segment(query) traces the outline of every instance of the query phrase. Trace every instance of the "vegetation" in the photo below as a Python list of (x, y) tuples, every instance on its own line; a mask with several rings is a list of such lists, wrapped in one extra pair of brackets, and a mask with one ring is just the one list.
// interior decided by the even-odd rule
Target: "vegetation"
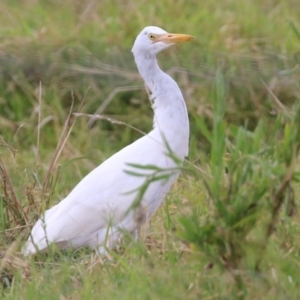
[[(54, 0), (3, 0), (0, 4), (1, 15), (0, 28), (0, 278), (2, 298), (10, 299), (299, 299), (300, 238), (299, 206), (300, 80), (300, 22), (295, 0), (274, 1), (270, 0), (239, 0), (210, 1), (204, 4), (197, 1), (162, 1)], [(83, 176), (112, 154), (151, 129), (152, 113), (144, 86), (135, 67), (130, 50), (136, 35), (146, 25), (158, 25), (170, 31), (187, 33), (196, 37), (195, 42), (176, 47), (160, 55), (160, 66), (176, 79), (185, 95), (191, 123), (190, 154), (181, 176), (164, 204), (148, 224), (141, 229), (139, 242), (125, 239), (120, 250), (110, 252), (111, 259), (101, 258), (88, 249), (42, 254), (34, 258), (23, 258), (20, 252), (21, 246), (41, 211), (63, 199)], [(96, 112), (102, 117), (90, 117)]]

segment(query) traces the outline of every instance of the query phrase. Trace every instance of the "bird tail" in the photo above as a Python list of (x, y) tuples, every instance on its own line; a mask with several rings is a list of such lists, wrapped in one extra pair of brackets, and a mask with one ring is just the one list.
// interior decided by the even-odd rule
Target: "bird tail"
[(49, 233), (48, 235), (46, 231), (47, 222), (48, 224), (50, 218), (58, 208), (58, 204), (47, 211), (45, 213), (37, 222), (34, 226), (28, 239), (22, 248), (22, 255), (27, 256), (35, 254), (39, 251), (40, 252), (45, 252), (49, 246), (53, 239), (49, 237)]
[(39, 251), (42, 251), (46, 249), (49, 245), (45, 228), (44, 223), (41, 219), (39, 219), (33, 228), (31, 233), (28, 239), (22, 248), (22, 255), (27, 256), (35, 254)]
[(32, 255), (37, 253), (38, 246), (34, 246), (36, 245), (30, 240), (31, 236), (26, 242), (22, 248), (21, 253), (22, 251), (23, 256), (27, 256)]

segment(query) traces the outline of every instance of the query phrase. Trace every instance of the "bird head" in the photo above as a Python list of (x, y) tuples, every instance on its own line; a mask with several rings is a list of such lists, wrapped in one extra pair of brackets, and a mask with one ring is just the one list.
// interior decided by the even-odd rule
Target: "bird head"
[(132, 51), (134, 55), (140, 54), (151, 55), (155, 55), (162, 51), (177, 43), (189, 41), (195, 39), (191, 35), (183, 34), (179, 34), (169, 33), (162, 29), (158, 27), (154, 26), (148, 26), (143, 29), (137, 37), (133, 46)]

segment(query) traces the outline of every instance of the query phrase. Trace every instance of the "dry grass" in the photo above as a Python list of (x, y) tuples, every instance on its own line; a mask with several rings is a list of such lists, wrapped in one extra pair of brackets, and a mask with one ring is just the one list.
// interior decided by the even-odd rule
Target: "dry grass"
[[(116, 4), (108, 0), (56, 1), (25, 0), (21, 3), (5, 0), (0, 3), (2, 14), (0, 22), (0, 176), (1, 180), (0, 197), (0, 248), (2, 296), (9, 299), (99, 299), (99, 296), (109, 299), (299, 299), (299, 216), (293, 205), (299, 206), (299, 183), (291, 183), (295, 201), (289, 208), (289, 197), (281, 198), (281, 186), (273, 193), (274, 201), (281, 204), (273, 207), (276, 217), (271, 225), (258, 273), (249, 270), (258, 251), (249, 247), (243, 266), (232, 273), (224, 270), (212, 257), (208, 257), (197, 243), (184, 241), (182, 219), (198, 215), (200, 224), (215, 218), (215, 209), (206, 183), (213, 181), (210, 138), (214, 124), (213, 98), (212, 93), (217, 74), (222, 73), (225, 79), (226, 109), (223, 118), (231, 142), (235, 132), (244, 128), (245, 145), (261, 121), (265, 125), (266, 145), (279, 148), (268, 158), (278, 163), (284, 154), (282, 137), (288, 133), (289, 120), (277, 131), (276, 140), (271, 130), (279, 117), (292, 118), (294, 113), (290, 109), (300, 99), (299, 78), (299, 19), (295, 0), (275, 1), (212, 1), (208, 3), (177, 1), (175, 6), (172, 1), (121, 1)], [(147, 94), (134, 64), (130, 51), (134, 38), (141, 28), (150, 24), (157, 25), (171, 31), (188, 33), (196, 37), (195, 43), (168, 51), (160, 56), (160, 64), (179, 84), (186, 98), (191, 124), (190, 156), (186, 168), (164, 205), (141, 232), (141, 239), (136, 243), (126, 238), (120, 250), (110, 252), (111, 260), (103, 259), (86, 249), (38, 255), (35, 259), (24, 259), (19, 252), (30, 228), (42, 210), (64, 198), (81, 178), (102, 161), (149, 130), (152, 124), (152, 117)], [(244, 240), (246, 244), (263, 235), (262, 230), (255, 230)], [(288, 168), (285, 176), (277, 180), (284, 185), (292, 178)], [(228, 166), (233, 156), (227, 153), (223, 158), (224, 167)], [(242, 279), (243, 292), (237, 288), (236, 274)], [(290, 218), (283, 211), (291, 209), (295, 214)], [(297, 176), (299, 162), (295, 160), (293, 164)]]

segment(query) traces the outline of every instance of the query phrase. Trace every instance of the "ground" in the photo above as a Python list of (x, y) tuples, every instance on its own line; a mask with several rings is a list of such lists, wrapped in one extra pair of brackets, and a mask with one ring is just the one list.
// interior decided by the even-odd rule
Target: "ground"
[[(299, 62), (300, 26), (296, 0), (213, 1), (207, 3), (163, 0), (159, 1), (79, 1), (3, 0), (0, 4), (2, 14), (0, 22), (0, 223), (0, 276), (2, 297), (8, 299), (299, 299), (299, 192), (299, 150), (300, 132), (299, 109), (300, 87)], [(33, 258), (24, 258), (19, 251), (41, 210), (62, 200), (86, 174), (111, 155), (151, 129), (153, 116), (146, 91), (134, 64), (131, 48), (136, 35), (147, 25), (159, 26), (170, 32), (186, 33), (195, 36), (195, 41), (169, 50), (159, 56), (160, 66), (177, 81), (185, 97), (189, 113), (191, 133), (189, 155), (181, 175), (162, 206), (149, 223), (142, 228), (137, 243), (126, 237), (119, 250), (110, 252), (110, 259), (101, 257), (87, 249), (41, 254)], [(101, 119), (93, 120), (88, 115), (96, 113), (102, 115)]]

